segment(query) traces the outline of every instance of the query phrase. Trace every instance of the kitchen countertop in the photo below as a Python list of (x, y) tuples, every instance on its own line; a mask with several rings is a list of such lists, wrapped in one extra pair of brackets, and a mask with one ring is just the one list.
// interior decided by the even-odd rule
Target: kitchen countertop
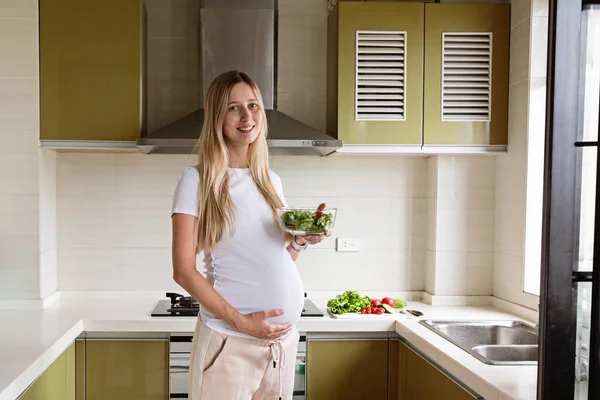
[[(83, 332), (193, 332), (196, 319), (192, 317), (162, 318), (150, 317), (151, 312), (161, 297), (154, 294), (137, 294), (129, 297), (77, 297), (63, 296), (46, 309), (28, 310), (0, 310), (0, 396), (0, 400), (14, 400)], [(490, 400), (534, 400), (536, 395), (537, 366), (494, 366), (486, 365), (418, 323), (418, 318), (400, 316), (396, 319), (389, 315), (384, 318), (346, 319), (333, 319), (325, 310), (327, 298), (309, 297), (326, 314), (321, 318), (300, 318), (298, 329), (304, 332), (370, 332), (395, 331), (431, 359), (476, 392)], [(458, 319), (521, 319), (515, 316), (490, 307), (458, 306), (433, 306), (418, 302), (408, 301), (409, 307), (424, 312), (423, 318)]]

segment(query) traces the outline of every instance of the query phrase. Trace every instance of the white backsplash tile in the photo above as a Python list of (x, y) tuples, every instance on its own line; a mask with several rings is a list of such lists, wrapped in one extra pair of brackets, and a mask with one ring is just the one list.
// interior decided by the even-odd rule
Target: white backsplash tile
[(515, 301), (521, 298), (521, 294), (523, 293), (523, 261), (522, 257), (507, 254), (497, 251), (494, 255), (494, 270), (493, 274), (494, 290), (494, 295), (510, 301)]
[[(33, 195), (14, 195), (10, 196), (0, 196), (0, 204), (12, 208), (3, 209), (0, 212), (0, 226), (3, 226), (0, 230), (0, 238), (24, 235), (39, 235), (39, 223), (38, 200), (37, 196)], [(19, 199), (23, 202), (18, 202)]]
[(58, 154), (57, 173), (57, 192), (58, 196), (78, 195), (86, 195), (90, 197), (101, 196), (113, 196), (115, 191), (115, 165), (114, 161), (115, 155), (111, 154), (104, 154), (71, 153), (63, 155)]
[[(282, 177), (287, 202), (291, 206), (315, 206), (322, 201), (339, 209), (334, 235), (301, 256), (300, 264), (307, 289), (320, 290), (355, 285), (371, 289), (380, 285), (397, 290), (417, 290), (425, 288), (425, 252), (427, 232), (426, 228), (431, 199), (427, 198), (427, 182), (420, 179), (427, 176), (426, 159), (418, 157), (333, 157), (329, 158), (276, 156), (272, 158), (272, 169)], [(145, 282), (160, 291), (160, 282), (166, 287), (172, 287), (170, 250), (171, 242), (171, 227), (170, 212), (173, 192), (178, 175), (185, 166), (195, 164), (195, 156), (100, 155), (86, 160), (79, 154), (60, 153), (58, 157), (57, 196), (59, 289), (67, 290), (134, 290)], [(362, 242), (362, 251), (357, 253), (339, 253), (335, 251), (335, 237), (359, 237)], [(332, 282), (315, 271), (347, 269), (353, 272)], [(374, 268), (379, 272), (365, 282), (362, 269)], [(133, 281), (138, 276), (129, 270), (141, 270), (143, 265), (143, 282)]]
[[(56, 254), (57, 241), (56, 210), (56, 153), (51, 150), (39, 150), (39, 173), (40, 177), (39, 186), (39, 226), (40, 242), (39, 244), (41, 252), (52, 250)], [(56, 265), (56, 260), (53, 264)]]
[(0, 186), (0, 194), (9, 194), (20, 195), (37, 194), (39, 189), (38, 186), (38, 157), (37, 152), (33, 154), (6, 154), (0, 156), (0, 182), (3, 182)]
[(523, 256), (525, 235), (525, 198), (518, 199), (514, 198), (502, 197), (498, 199), (498, 206), (496, 210), (496, 220), (495, 251), (519, 257)]
[(428, 212), (427, 217), (426, 247), (426, 249), (435, 251), (436, 247), (437, 233), (437, 199), (428, 199), (427, 204), (427, 208)]
[(411, 240), (410, 245), (405, 246), (404, 248), (420, 249), (428, 249), (428, 227), (429, 213), (431, 209), (430, 205), (431, 199), (414, 198), (416, 199), (412, 199), (412, 209), (409, 221), (412, 228), (410, 239)]
[(524, 199), (526, 194), (526, 189), (527, 171), (526, 167), (527, 161), (527, 156), (524, 149), (514, 149), (513, 152), (499, 156), (497, 159), (496, 198), (504, 204), (508, 204), (515, 199)]
[(121, 248), (169, 248), (171, 245), (171, 223), (170, 212), (171, 206), (170, 201), (164, 201), (162, 207), (137, 209), (133, 208), (122, 208), (117, 205), (113, 217), (115, 220), (115, 235), (116, 247)]
[[(34, 269), (26, 269), (21, 267), (12, 269), (0, 268), (0, 282), (5, 282), (8, 284), (2, 284), (1, 289), (2, 294), (1, 298), (5, 300), (16, 300), (14, 299), (24, 300), (39, 299), (39, 280), (37, 264), (37, 257)], [(33, 248), (31, 250), (36, 251)]]
[(453, 295), (490, 295), (493, 289), (492, 284), (492, 275), (494, 254), (493, 251), (485, 252), (467, 252), (445, 251), (438, 251), (436, 255), (436, 295), (450, 296)]
[(494, 248), (495, 190), (496, 162), (494, 157), (436, 156), (436, 162), (430, 162), (429, 167), (437, 166), (435, 174), (430, 172), (430, 189), (433, 196), (429, 205), (426, 262), (425, 285), (428, 293), (436, 296), (461, 295), (490, 295), (492, 291), (491, 275), (493, 266), (492, 261)]
[(39, 298), (39, 257), (38, 242), (39, 238), (37, 232), (34, 234), (22, 234), (0, 235), (0, 298), (8, 300), (13, 299), (35, 299)]
[(154, 155), (150, 156), (146, 155), (136, 155), (120, 154), (115, 156), (115, 185), (114, 189), (117, 196), (154, 196), (159, 195), (172, 196), (174, 187), (173, 184), (185, 165), (193, 165), (197, 163), (197, 156)]
[[(442, 188), (462, 188), (466, 187), (470, 188), (489, 187), (494, 187), (495, 166), (493, 157), (485, 156), (467, 156), (443, 155), (438, 157), (438, 191)], [(443, 197), (444, 193), (438, 193), (438, 197)], [(493, 197), (493, 195), (488, 195), (488, 197)]]
[(411, 157), (356, 157), (338, 156), (322, 158), (311, 156), (285, 157), (276, 156), (272, 158), (271, 167), (282, 179), (286, 197), (309, 197), (318, 198), (325, 194), (331, 198), (343, 197), (382, 198), (390, 197), (411, 198), (413, 193)]
[(364, 250), (359, 253), (334, 253), (326, 250), (310, 249), (297, 262), (300, 273), (303, 279), (306, 290), (328, 290), (339, 291), (351, 289), (364, 290), (413, 290), (423, 286), (422, 273), (415, 269), (416, 263), (423, 261), (422, 251), (400, 250), (385, 252)]
[(87, 247), (116, 247), (117, 241), (115, 203), (115, 198), (106, 196), (99, 197), (89, 196), (62, 196), (59, 190), (57, 198), (57, 231), (59, 254), (66, 248)]
[(0, 132), (3, 132), (0, 136), (0, 157), (7, 154), (36, 154), (39, 146), (39, 120), (35, 118), (14, 117), (3, 113), (3, 110), (0, 110)]
[(54, 247), (40, 252), (39, 280), (40, 284), (40, 297), (43, 299), (55, 292), (58, 286), (57, 265), (57, 249)]
[(493, 251), (494, 239), (494, 220), (495, 216), (493, 208), (480, 210), (472, 209), (438, 209), (437, 236), (437, 243), (436, 250), (441, 251)]
[(428, 249), (425, 252), (425, 290), (429, 293), (435, 293), (436, 291), (435, 285), (436, 281), (436, 251)]

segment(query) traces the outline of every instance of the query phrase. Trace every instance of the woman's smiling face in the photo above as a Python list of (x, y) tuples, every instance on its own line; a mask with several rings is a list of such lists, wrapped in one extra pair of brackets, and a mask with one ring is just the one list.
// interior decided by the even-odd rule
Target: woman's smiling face
[(223, 124), (223, 134), (227, 143), (235, 147), (248, 145), (254, 141), (258, 135), (262, 126), (263, 114), (255, 94), (251, 87), (246, 83), (237, 83), (231, 90)]

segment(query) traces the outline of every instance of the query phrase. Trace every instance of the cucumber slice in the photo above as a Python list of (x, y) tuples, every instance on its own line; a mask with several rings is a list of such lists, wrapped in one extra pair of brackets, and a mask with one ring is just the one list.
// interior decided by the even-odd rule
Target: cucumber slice
[(385, 313), (395, 313), (395, 310), (387, 304), (383, 304), (379, 305), (387, 312)]

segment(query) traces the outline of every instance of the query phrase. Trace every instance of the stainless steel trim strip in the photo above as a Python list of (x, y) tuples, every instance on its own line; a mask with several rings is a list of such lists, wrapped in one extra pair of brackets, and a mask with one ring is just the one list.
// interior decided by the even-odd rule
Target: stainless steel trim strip
[(135, 141), (113, 141), (91, 140), (40, 140), (40, 147), (51, 149), (68, 149), (79, 150), (84, 149), (103, 150), (123, 150), (134, 151), (138, 149)]

